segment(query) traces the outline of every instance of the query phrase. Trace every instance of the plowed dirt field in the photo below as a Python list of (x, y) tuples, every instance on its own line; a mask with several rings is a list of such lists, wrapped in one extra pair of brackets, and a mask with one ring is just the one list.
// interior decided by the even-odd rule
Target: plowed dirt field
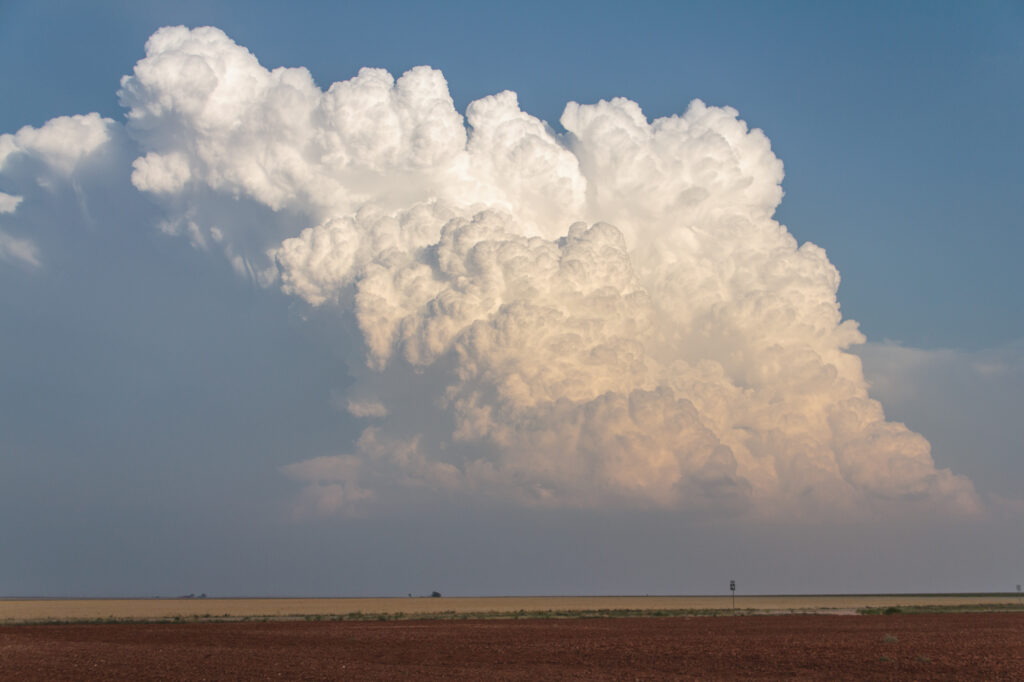
[(26, 625), (0, 627), (0, 679), (39, 680), (72, 679), (291, 679), (314, 680), (343, 679), (689, 679), (1024, 679), (1024, 613), (972, 613), (968, 614), (906, 614), (871, 616), (768, 615), (678, 618), (488, 620), (365, 622), (218, 622), (142, 624)]

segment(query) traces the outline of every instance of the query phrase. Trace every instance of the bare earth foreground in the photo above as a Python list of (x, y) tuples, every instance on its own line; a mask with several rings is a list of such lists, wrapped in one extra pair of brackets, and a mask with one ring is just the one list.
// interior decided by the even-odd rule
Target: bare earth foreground
[[(517, 612), (573, 612), (607, 610), (660, 611), (725, 611), (734, 606), (729, 596), (635, 596), (588, 596), (396, 598), (323, 598), (97, 599), (0, 599), (0, 625), (28, 621), (74, 621), (108, 619), (130, 620), (189, 619), (304, 618), (312, 616), (337, 617), (353, 614), (399, 614), (410, 615), (443, 613), (466, 614), (511, 614)], [(1019, 598), (1014, 594), (988, 593), (981, 594), (801, 595), (741, 595), (736, 598), (734, 607), (743, 610), (791, 612), (796, 611), (849, 611), (870, 607), (956, 607), (966, 605), (989, 605), (996, 607), (1016, 603)]]
[(62, 624), (0, 626), (0, 679), (306, 679), (662, 679), (666, 678), (743, 679), (1024, 679), (1024, 613), (993, 612), (848, 616), (796, 614), (709, 617), (480, 620), (202, 622)]

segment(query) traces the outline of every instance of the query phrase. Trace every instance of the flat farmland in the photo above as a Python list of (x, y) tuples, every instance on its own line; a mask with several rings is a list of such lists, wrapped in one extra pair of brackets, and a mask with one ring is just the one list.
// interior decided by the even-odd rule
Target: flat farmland
[(196, 679), (369, 679), (535, 680), (566, 679), (835, 679), (1024, 680), (1024, 613), (994, 612), (847, 616), (798, 614), (713, 617), (418, 620), (377, 622), (307, 621), (58, 624), (0, 626), (0, 679), (37, 680), (76, 679), (143, 680)]
[[(550, 612), (565, 616), (575, 612), (620, 612), (624, 611), (669, 612), (727, 611), (733, 606), (730, 596), (592, 596), (552, 597), (440, 597), (299, 599), (0, 599), (0, 623), (112, 620), (235, 619), (257, 619), (336, 618), (355, 615), (366, 617), (381, 614), (392, 616), (411, 617), (441, 614), (502, 616), (523, 612), (534, 614)], [(772, 612), (812, 612), (825, 611), (850, 612), (865, 608), (908, 607), (955, 607), (969, 605), (1017, 605), (1016, 594), (980, 594), (736, 596), (736, 608), (741, 611)]]

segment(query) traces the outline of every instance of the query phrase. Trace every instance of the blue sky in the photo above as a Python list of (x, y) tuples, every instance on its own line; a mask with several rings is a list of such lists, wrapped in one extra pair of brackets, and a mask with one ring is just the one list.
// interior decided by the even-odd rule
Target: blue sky
[(1011, 273), (1021, 244), (1018, 151), (1024, 144), (1014, 113), (1024, 105), (1020, 3), (857, 3), (841, 7), (810, 3), (642, 3), (627, 11), (614, 3), (518, 4), (501, 10), (454, 2), (433, 6), (387, 3), (303, 3), (297, 12), (273, 3), (248, 3), (242, 12), (233, 3), (5, 3), (0, 13), (4, 70), (0, 86), (9, 95), (0, 114), (0, 128), (8, 132), (71, 112), (95, 111), (117, 118), (121, 113), (115, 95), (119, 79), (141, 55), (144, 41), (160, 25), (216, 25), (254, 52), (266, 66), (307, 66), (321, 87), (351, 77), (362, 65), (381, 66), (395, 73), (426, 63), (446, 73), (457, 108), (502, 88), (516, 91), (524, 109), (556, 125), (565, 102), (625, 96), (641, 104), (649, 118), (678, 112), (693, 98), (735, 107), (751, 126), (764, 128), (786, 168), (786, 193), (779, 216), (797, 237), (822, 244), (844, 276), (841, 304), (874, 340), (890, 339), (914, 346), (980, 348), (1009, 343), (1024, 336), (1024, 316)]
[[(1019, 116), (1024, 100), (1024, 6), (1017, 2), (788, 3), (523, 3), (500, 8), (468, 3), (181, 3), (4, 1), (0, 14), (0, 134), (93, 110), (120, 123), (119, 81), (144, 55), (145, 40), (162, 25), (216, 25), (267, 66), (306, 66), (321, 89), (354, 76), (361, 66), (381, 66), (396, 75), (423, 63), (442, 70), (459, 113), (472, 101), (507, 88), (518, 93), (520, 107), (564, 133), (558, 121), (566, 102), (626, 97), (639, 103), (649, 119), (683, 112), (692, 98), (735, 108), (751, 128), (762, 128), (785, 167), (784, 197), (775, 217), (799, 240), (821, 245), (842, 276), (838, 302), (868, 337), (864, 368), (888, 414), (930, 439), (936, 463), (971, 479), (981, 495), (1006, 501), (983, 522), (818, 529), (819, 544), (807, 543), (798, 529), (724, 525), (647, 511), (544, 511), (482, 507), (469, 519), (458, 506), (418, 496), (382, 514), (296, 523), (282, 516), (290, 489), (279, 468), (350, 447), (358, 435), (357, 420), (338, 409), (359, 363), (359, 342), (344, 320), (314, 313), (300, 300), (238, 278), (218, 257), (160, 233), (147, 221), (154, 204), (138, 192), (82, 218), (73, 192), (57, 193), (48, 211), (22, 208), (46, 263), (37, 270), (0, 263), (0, 538), (15, 558), (0, 570), (0, 594), (403, 594), (411, 592), (710, 592), (730, 565), (756, 566), (758, 591), (995, 590), (1018, 583), (1021, 550), (1004, 547), (1008, 509), (1019, 509), (1022, 429), (1016, 416), (1024, 390), (1024, 311), (1017, 277), (1024, 210)], [(893, 550), (888, 566), (864, 556), (872, 545)], [(22, 181), (0, 175), (0, 192), (23, 193)], [(717, 538), (725, 526), (746, 550)]]

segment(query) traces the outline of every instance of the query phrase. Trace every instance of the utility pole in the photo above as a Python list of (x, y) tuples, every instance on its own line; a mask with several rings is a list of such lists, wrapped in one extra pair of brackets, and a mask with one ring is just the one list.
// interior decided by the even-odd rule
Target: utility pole
[[(732, 594), (732, 609), (735, 613), (735, 593), (736, 587), (735, 580), (730, 580), (730, 590)], [(1020, 588), (1018, 585), (1018, 592)]]

